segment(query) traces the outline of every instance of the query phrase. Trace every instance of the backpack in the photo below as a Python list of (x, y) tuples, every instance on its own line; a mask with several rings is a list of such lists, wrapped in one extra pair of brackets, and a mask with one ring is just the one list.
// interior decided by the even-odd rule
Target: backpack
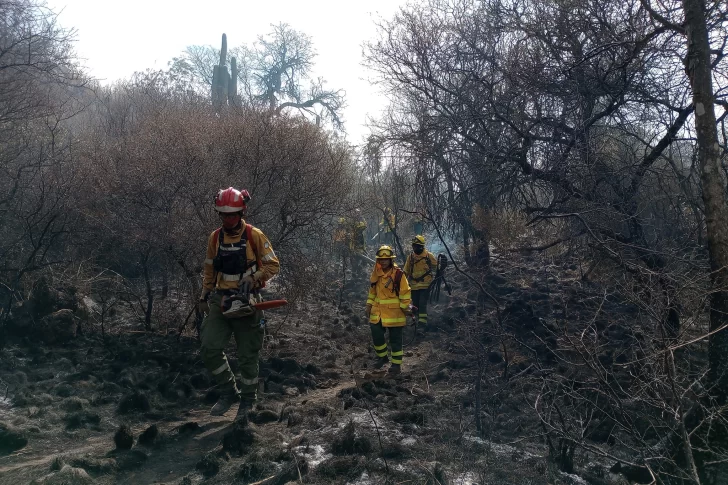
[[(426, 262), (428, 269), (421, 277), (417, 279), (412, 278), (414, 282), (424, 281), (424, 278), (429, 275), (433, 276), (432, 273), (432, 263), (429, 257), (428, 253), (425, 249), (424, 255), (425, 254), (424, 258)], [(409, 259), (409, 272), (411, 277), (414, 270), (415, 260), (415, 254), (416, 253), (412, 252)], [(405, 271), (407, 268), (405, 266)]]
[(393, 288), (395, 292), (395, 293), (399, 298), (400, 286), (403, 274), (403, 271), (399, 268), (395, 268), (395, 274), (393, 280)]
[[(252, 238), (252, 230), (253, 226), (250, 224), (246, 224), (245, 229), (245, 240), (246, 244), (250, 243), (250, 246), (254, 253), (256, 259), (256, 263), (259, 270), (262, 266), (262, 262), (259, 257), (256, 245)], [(222, 227), (217, 230), (218, 250), (218, 254), (223, 242), (223, 229)], [(261, 282), (259, 287), (265, 287), (267, 283)]]

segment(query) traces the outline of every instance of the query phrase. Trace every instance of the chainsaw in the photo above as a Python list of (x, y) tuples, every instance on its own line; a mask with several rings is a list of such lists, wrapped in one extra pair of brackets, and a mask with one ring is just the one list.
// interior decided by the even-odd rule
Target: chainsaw
[(287, 300), (282, 299), (263, 301), (260, 294), (249, 293), (241, 293), (223, 296), (220, 306), (223, 316), (227, 318), (243, 318), (255, 314), (256, 311), (261, 311), (280, 307), (288, 304)]

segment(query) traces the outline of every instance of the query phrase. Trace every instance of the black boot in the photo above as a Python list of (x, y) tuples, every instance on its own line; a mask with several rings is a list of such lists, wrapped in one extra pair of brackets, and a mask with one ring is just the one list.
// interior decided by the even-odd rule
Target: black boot
[(373, 368), (376, 370), (380, 369), (386, 365), (389, 361), (387, 357), (377, 357), (377, 359), (373, 365)]
[(233, 391), (224, 391), (220, 396), (218, 400), (211, 410), (209, 415), (216, 416), (220, 416), (225, 414), (239, 399), (238, 395)]

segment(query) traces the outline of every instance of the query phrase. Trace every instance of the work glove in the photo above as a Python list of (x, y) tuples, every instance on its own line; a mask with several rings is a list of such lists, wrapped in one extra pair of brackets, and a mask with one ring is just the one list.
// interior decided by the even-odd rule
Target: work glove
[(209, 313), (209, 306), (208, 302), (210, 294), (210, 290), (207, 289), (203, 289), (200, 299), (198, 303), (198, 310), (200, 314), (204, 314)]
[(368, 304), (370, 305), (366, 305), (365, 316), (366, 316), (367, 322), (369, 322), (371, 313), (372, 305)]
[(240, 282), (240, 287), (244, 293), (248, 293), (254, 289), (256, 285), (257, 281), (259, 277), (259, 272), (243, 276)]
[(198, 310), (200, 314), (205, 314), (209, 313), (209, 306), (208, 302), (210, 291), (204, 288), (198, 303)]

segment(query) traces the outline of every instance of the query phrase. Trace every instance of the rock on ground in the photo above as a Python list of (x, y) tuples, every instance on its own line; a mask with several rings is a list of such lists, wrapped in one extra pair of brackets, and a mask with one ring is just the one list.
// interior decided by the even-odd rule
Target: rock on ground
[(40, 479), (32, 481), (30, 485), (81, 485), (92, 484), (93, 481), (86, 471), (80, 468), (75, 468), (65, 464), (60, 471), (47, 475)]

